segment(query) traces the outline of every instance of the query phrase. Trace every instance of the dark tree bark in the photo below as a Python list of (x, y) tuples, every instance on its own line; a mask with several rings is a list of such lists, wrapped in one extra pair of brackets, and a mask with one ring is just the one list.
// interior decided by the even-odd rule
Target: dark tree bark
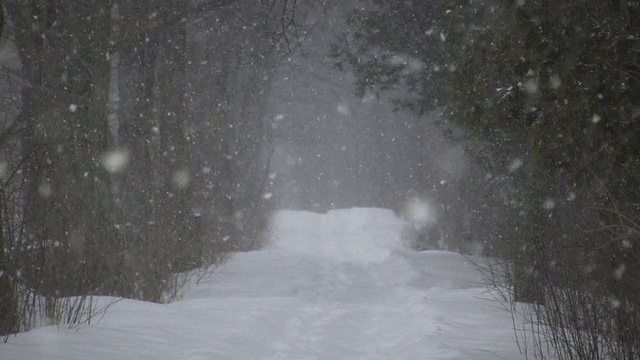
[(1, 39), (5, 23), (4, 6), (3, 1), (0, 1), (0, 37)]
[[(15, 286), (10, 276), (7, 256), (4, 226), (0, 230), (0, 336), (15, 332), (17, 329), (18, 318), (17, 299), (15, 292)], [(0, 38), (2, 38), (2, 34), (5, 22), (3, 1), (0, 1)], [(0, 224), (3, 224), (3, 212), (0, 210)], [(4, 198), (4, 194), (0, 194), (0, 198)], [(4, 207), (0, 202), (0, 209)]]
[(22, 109), (18, 121), (26, 127), (22, 137), (25, 187), (24, 217), (27, 240), (32, 249), (40, 249), (29, 253), (37, 260), (42, 276), (34, 278), (35, 284), (29, 284), (45, 294), (68, 294), (92, 291), (107, 292), (113, 267), (109, 265), (113, 232), (109, 178), (100, 161), (110, 142), (107, 122), (110, 73), (109, 55), (111, 0), (94, 0), (89, 2), (7, 1), (8, 12), (15, 26), (16, 41), (23, 66)]
[[(7, 256), (7, 242), (5, 228), (3, 225), (0, 229), (0, 336), (18, 332), (18, 301), (16, 293), (16, 289), (9, 266)], [(4, 224), (3, 217), (5, 211), (0, 211), (0, 224)], [(0, 198), (4, 198), (3, 192)]]
[(191, 182), (195, 172), (199, 171), (197, 160), (192, 158), (191, 144), (193, 136), (188, 127), (190, 123), (186, 109), (187, 100), (186, 91), (187, 52), (187, 38), (186, 25), (188, 17), (188, 6), (181, 1), (176, 0), (165, 3), (165, 13), (178, 19), (178, 24), (171, 29), (160, 29), (158, 72), (158, 81), (161, 86), (157, 100), (160, 143), (159, 150), (159, 160), (162, 165), (159, 175), (162, 179), (158, 189), (159, 215), (162, 220), (162, 235), (166, 244), (162, 256), (176, 273), (192, 269), (201, 265), (202, 248), (201, 235), (195, 221), (194, 188)]

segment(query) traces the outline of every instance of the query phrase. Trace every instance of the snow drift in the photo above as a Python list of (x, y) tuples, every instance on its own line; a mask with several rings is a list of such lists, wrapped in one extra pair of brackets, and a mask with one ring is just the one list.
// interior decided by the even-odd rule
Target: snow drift
[(413, 252), (403, 246), (401, 231), (405, 223), (388, 210), (356, 208), (330, 211), (325, 214), (303, 212), (281, 211), (274, 218), (270, 244), (265, 250), (237, 254), (203, 282), (190, 284), (182, 301), (166, 305), (127, 300), (119, 301), (96, 323), (73, 330), (49, 327), (18, 335), (5, 344), (0, 344), (0, 359), (119, 359), (273, 359), (472, 359), (521, 358), (513, 341), (511, 316), (485, 297), (481, 278), (473, 264), (460, 255), (441, 251)]

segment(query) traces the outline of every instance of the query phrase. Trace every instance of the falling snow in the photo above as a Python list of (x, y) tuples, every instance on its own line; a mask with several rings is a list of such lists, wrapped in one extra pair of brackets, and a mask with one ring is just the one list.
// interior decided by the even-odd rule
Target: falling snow
[(544, 200), (543, 204), (543, 208), (546, 210), (552, 210), (556, 207), (556, 203), (554, 199), (548, 198)]
[(188, 170), (184, 169), (183, 169), (176, 171), (173, 176), (173, 182), (176, 188), (180, 190), (182, 190), (188, 187), (191, 179), (190, 175)]
[(128, 151), (124, 149), (120, 149), (107, 152), (102, 156), (102, 164), (105, 169), (109, 172), (114, 174), (121, 172), (126, 169), (127, 165), (129, 164), (130, 156)]
[(522, 167), (524, 163), (522, 160), (523, 159), (516, 158), (511, 161), (508, 168), (509, 172), (514, 172), (518, 170)]

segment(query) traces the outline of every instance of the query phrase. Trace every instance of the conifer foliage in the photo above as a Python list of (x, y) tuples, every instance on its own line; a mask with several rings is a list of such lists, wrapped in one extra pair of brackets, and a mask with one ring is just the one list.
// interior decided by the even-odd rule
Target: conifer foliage
[[(464, 130), (469, 157), (482, 167), (486, 175), (467, 179), (458, 189), (467, 202), (483, 204), (470, 214), (473, 231), (484, 235), (497, 257), (507, 260), (510, 270), (503, 273), (512, 286), (514, 300), (535, 304), (529, 318), (535, 326), (539, 354), (548, 343), (564, 359), (636, 359), (640, 352), (639, 316), (640, 238), (640, 110), (640, 4), (636, 1), (500, 1), (377, 1), (351, 14), (352, 33), (335, 46), (333, 55), (341, 66), (349, 65), (357, 73), (360, 89), (392, 92), (400, 108), (420, 113), (436, 107), (442, 108), (447, 120)], [(469, 195), (467, 188), (479, 189)]]

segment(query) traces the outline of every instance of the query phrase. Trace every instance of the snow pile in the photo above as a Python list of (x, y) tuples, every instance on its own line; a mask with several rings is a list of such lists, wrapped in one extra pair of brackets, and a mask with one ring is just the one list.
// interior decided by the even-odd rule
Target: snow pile
[(46, 359), (59, 360), (82, 359), (179, 359), (183, 360), (216, 359), (269, 359), (273, 360), (326, 359), (522, 359), (512, 339), (511, 318), (494, 303), (486, 299), (479, 275), (472, 264), (458, 254), (437, 251), (417, 253), (403, 248), (400, 234), (404, 223), (387, 210), (373, 209), (333, 210), (326, 214), (284, 211), (275, 216), (271, 247), (261, 251), (237, 254), (205, 281), (189, 286), (183, 301), (162, 305), (126, 300), (116, 303), (99, 322), (73, 330), (51, 327), (36, 330), (10, 339), (9, 344), (0, 344), (0, 359)]
[(398, 250), (404, 248), (400, 235), (404, 222), (394, 216), (391, 210), (377, 209), (356, 208), (352, 209), (332, 210), (325, 214), (284, 211), (275, 216), (275, 236), (273, 246), (284, 251), (290, 251), (303, 255), (325, 257), (333, 260), (359, 262), (364, 263), (381, 261), (389, 257), (394, 250)]

